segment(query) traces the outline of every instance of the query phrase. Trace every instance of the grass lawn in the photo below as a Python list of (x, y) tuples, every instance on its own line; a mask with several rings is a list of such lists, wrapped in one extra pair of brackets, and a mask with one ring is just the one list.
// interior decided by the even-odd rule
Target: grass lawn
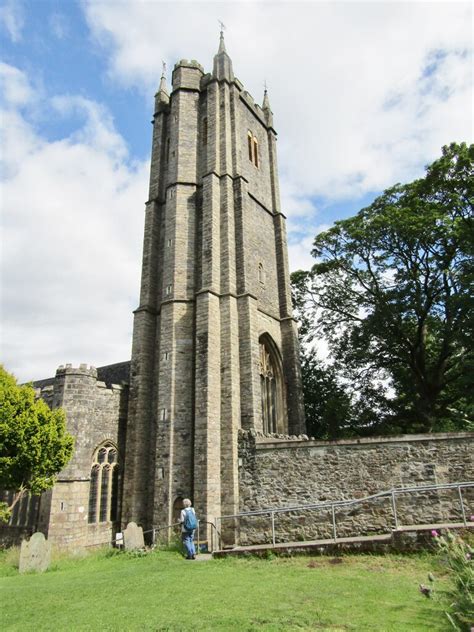
[(443, 613), (442, 591), (448, 587), (447, 579), (436, 580), (439, 598), (427, 599), (418, 592), (418, 583), (427, 583), (426, 576), (435, 564), (431, 556), (361, 555), (345, 556), (337, 563), (330, 557), (300, 557), (264, 559), (226, 559), (197, 562), (185, 561), (176, 552), (158, 551), (141, 557), (100, 551), (79, 559), (58, 559), (45, 574), (20, 575), (10, 562), (11, 553), (1, 553), (0, 561), (1, 630), (152, 630), (156, 631), (233, 630), (243, 631), (260, 630), (352, 630), (385, 632), (448, 631), (450, 627)]

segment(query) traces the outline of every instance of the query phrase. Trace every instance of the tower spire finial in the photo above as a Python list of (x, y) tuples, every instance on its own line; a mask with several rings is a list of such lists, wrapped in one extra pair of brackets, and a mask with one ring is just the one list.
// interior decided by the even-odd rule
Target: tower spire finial
[(157, 92), (155, 96), (156, 100), (156, 107), (162, 103), (169, 103), (169, 96), (167, 86), (166, 77), (166, 73), (167, 67), (166, 62), (162, 59), (162, 72), (159, 87)]
[(218, 21), (220, 28), (220, 42), (219, 47), (218, 54), (226, 52), (224, 38), (225, 24), (220, 20), (218, 20)]
[(160, 81), (159, 92), (162, 92), (167, 93), (166, 76), (167, 65), (165, 61), (163, 59), (162, 61), (162, 72)]
[(234, 78), (231, 60), (225, 48), (224, 36), (225, 24), (220, 20), (218, 20), (220, 28), (220, 40), (218, 52), (214, 57), (214, 61), (213, 76), (220, 80), (234, 81)]
[(268, 81), (264, 80), (264, 91), (263, 106), (263, 110), (270, 110), (270, 104), (268, 94), (268, 87), (267, 82)]
[(273, 115), (271, 109), (268, 93), (268, 87), (266, 79), (264, 82), (264, 96), (262, 106), (263, 111), (268, 125), (273, 127)]

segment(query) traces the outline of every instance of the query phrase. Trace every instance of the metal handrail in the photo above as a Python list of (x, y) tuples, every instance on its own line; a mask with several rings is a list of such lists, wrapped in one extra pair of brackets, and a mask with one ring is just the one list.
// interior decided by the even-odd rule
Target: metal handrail
[[(197, 535), (196, 541), (198, 550), (199, 552), (200, 534), (200, 524), (207, 524), (211, 526), (211, 552), (214, 550), (213, 533), (215, 532), (216, 543), (220, 541), (221, 535), (216, 526), (213, 522), (201, 520), (198, 520)], [(158, 532), (181, 526), (181, 523), (177, 522), (165, 526), (157, 527), (153, 527), (143, 532), (143, 536), (152, 532), (152, 544), (154, 545), (156, 541), (156, 536)], [(115, 537), (108, 541), (85, 545), (85, 547), (104, 546), (116, 544), (118, 542), (123, 543), (123, 532), (120, 538)]]
[(270, 508), (220, 516), (219, 519), (223, 519), (241, 517), (252, 515), (287, 512), (305, 509), (314, 509), (335, 506), (340, 506), (354, 504), (367, 501), (376, 498), (400, 493), (426, 491), (432, 491), (440, 489), (448, 489), (462, 487), (474, 487), (474, 481), (460, 483), (446, 484), (427, 486), (422, 486), (395, 488), (374, 494), (366, 497), (355, 499), (335, 501), (329, 501), (321, 503), (304, 504), (300, 505), (278, 508)]
[[(219, 542), (220, 538), (220, 533), (217, 529), (216, 525), (212, 522), (198, 519), (197, 521), (198, 525), (196, 530), (197, 532), (197, 537), (196, 541), (197, 545), (197, 549), (199, 550), (200, 536), (200, 529), (201, 525), (206, 524), (212, 526), (211, 533), (211, 543), (210, 551), (214, 550), (213, 545), (213, 533), (212, 529), (214, 529), (215, 533), (216, 542)], [(157, 532), (163, 531), (167, 529), (171, 529), (182, 525), (180, 522), (172, 523), (172, 524), (160, 527), (155, 527), (143, 533), (153, 533), (152, 539), (153, 545), (155, 542)]]
[[(253, 516), (264, 515), (269, 515), (271, 520), (272, 542), (274, 546), (276, 542), (275, 533), (275, 515), (278, 514), (310, 510), (331, 509), (332, 519), (333, 541), (338, 541), (336, 525), (336, 508), (345, 507), (357, 504), (364, 503), (377, 499), (390, 498), (393, 512), (395, 531), (400, 528), (396, 505), (396, 499), (397, 495), (444, 490), (449, 489), (457, 489), (461, 507), (461, 511), (464, 525), (467, 526), (467, 522), (462, 493), (462, 489), (474, 487), (474, 482), (469, 481), (467, 482), (452, 483), (433, 485), (424, 485), (409, 487), (394, 488), (361, 498), (356, 499), (344, 500), (298, 505), (288, 507), (270, 508), (216, 517), (215, 522), (216, 532), (219, 533), (217, 526), (218, 524), (222, 525), (222, 521), (228, 519), (236, 519)], [(220, 549), (222, 544), (220, 536), (218, 541)]]

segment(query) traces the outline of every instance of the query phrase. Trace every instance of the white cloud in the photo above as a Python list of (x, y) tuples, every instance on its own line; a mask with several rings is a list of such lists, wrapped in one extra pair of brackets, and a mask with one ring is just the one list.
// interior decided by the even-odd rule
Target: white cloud
[(3, 96), (3, 101), (12, 105), (25, 105), (31, 98), (32, 94), (32, 90), (26, 77), (20, 70), (6, 63), (0, 62), (0, 82), (1, 92)]
[[(328, 227), (324, 211), (314, 200), (317, 195), (331, 201), (357, 197), (418, 176), (445, 143), (472, 139), (471, 45), (471, 5), (467, 3), (248, 2), (184, 3), (83, 0), (82, 4), (97, 50), (106, 60), (109, 76), (117, 86), (137, 88), (150, 105), (160, 76), (162, 58), (171, 66), (181, 58), (197, 59), (210, 71), (218, 42), (218, 17), (227, 24), (226, 43), (236, 74), (258, 101), (263, 95), (263, 80), (267, 80), (279, 140), (282, 210), (288, 217), (291, 269), (308, 268), (313, 262), (309, 254), (315, 233)], [(1, 64), (0, 71), (4, 97), (2, 155), (5, 179), (2, 196), (4, 327), (3, 361), (24, 380), (49, 375), (63, 362), (104, 364), (129, 358), (133, 309), (137, 301), (143, 214), (148, 165), (131, 163), (125, 140), (117, 133), (111, 112), (102, 104), (74, 93), (47, 98), (33, 90), (26, 76), (13, 66)], [(33, 122), (32, 113), (37, 106), (76, 124), (75, 131), (50, 142)], [(25, 24), (21, 2), (6, 2), (0, 12), (0, 18), (12, 41), (19, 42)], [(70, 26), (52, 15), (49, 24), (55, 38), (61, 38)]]
[[(280, 133), (280, 171), (289, 189), (298, 191), (303, 209), (308, 208), (311, 196), (320, 195), (335, 199), (356, 197), (420, 175), (424, 165), (438, 156), (443, 143), (472, 139), (471, 87), (472, 11), (471, 3), (403, 3), (399, 2), (359, 3), (326, 2), (286, 3), (200, 3), (129, 2), (111, 3), (86, 0), (84, 7), (91, 30), (109, 56), (109, 71), (115, 79), (151, 94), (157, 83), (162, 58), (172, 64), (181, 57), (198, 59), (209, 70), (217, 47), (217, 17), (227, 23), (226, 42), (237, 75), (257, 100), (261, 98), (263, 79), (267, 78), (277, 128)], [(426, 68), (441, 51), (443, 58), (427, 76)], [(390, 109), (386, 104), (395, 99), (398, 105)]]
[(306, 236), (306, 237), (288, 245), (288, 251), (290, 270), (308, 270), (313, 265), (314, 261), (310, 254), (314, 237), (312, 236)]
[(11, 40), (15, 43), (22, 39), (22, 31), (24, 27), (24, 12), (21, 0), (7, 0), (0, 9), (0, 24), (7, 32)]
[[(51, 115), (81, 113), (84, 119), (75, 133), (49, 143), (19, 110), (15, 87), (7, 85), (7, 93), (15, 95), (2, 111), (4, 159), (6, 166), (2, 195), (2, 234), (3, 344), (2, 359), (8, 369), (16, 373), (21, 380), (53, 375), (57, 365), (64, 362), (101, 364), (127, 359), (130, 355), (132, 314), (138, 295), (140, 253), (143, 227), (143, 201), (146, 194), (147, 164), (130, 164), (124, 141), (114, 128), (110, 114), (103, 106), (83, 98), (69, 95), (55, 98), (43, 103), (42, 107), (51, 107)], [(3, 75), (7, 82), (23, 85), (32, 102), (38, 98), (20, 71), (9, 71)]]

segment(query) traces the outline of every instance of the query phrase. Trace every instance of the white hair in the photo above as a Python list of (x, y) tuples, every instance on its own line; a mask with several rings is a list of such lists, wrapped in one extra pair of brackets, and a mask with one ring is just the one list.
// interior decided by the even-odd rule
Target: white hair
[(191, 500), (187, 498), (186, 497), (183, 501), (183, 505), (186, 509), (187, 508), (192, 506)]

